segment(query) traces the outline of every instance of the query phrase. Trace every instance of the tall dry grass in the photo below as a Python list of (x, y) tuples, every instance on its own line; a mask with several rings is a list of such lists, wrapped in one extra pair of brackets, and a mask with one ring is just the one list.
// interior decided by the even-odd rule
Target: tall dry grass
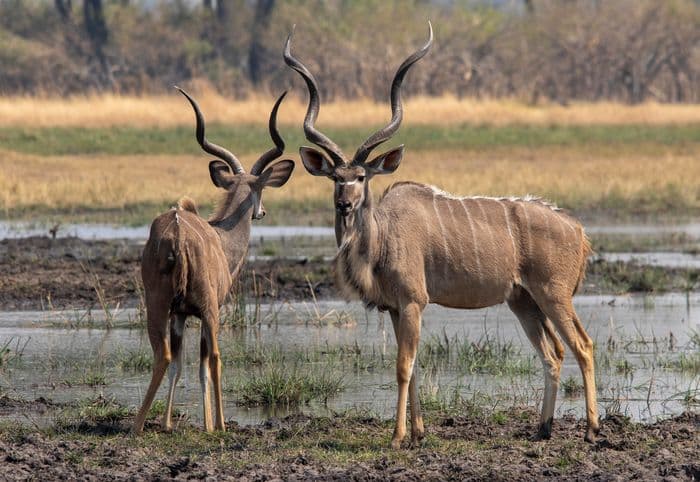
[[(645, 124), (652, 125), (700, 123), (700, 106), (689, 104), (668, 104), (648, 103), (637, 105), (627, 105), (612, 103), (580, 103), (564, 106), (557, 104), (530, 105), (513, 100), (474, 100), (443, 97), (416, 97), (406, 101), (404, 123), (409, 124), (447, 125), (465, 123), (492, 125), (524, 124), (539, 125)], [(18, 97), (0, 98), (0, 126), (48, 127), (53, 126), (94, 127), (127, 126), (159, 126), (192, 125), (192, 114), (189, 106), (179, 94), (145, 97), (105, 95), (84, 97), (58, 98)], [(234, 100), (223, 97), (209, 88), (195, 93), (208, 121), (231, 124), (265, 124), (276, 95), (257, 94), (246, 100)], [(366, 100), (332, 102), (322, 105), (319, 126), (332, 126), (337, 127), (375, 125), (388, 121), (390, 114), (388, 102), (378, 103)], [(301, 125), (306, 109), (305, 100), (293, 94), (284, 103), (279, 114), (280, 124)]]
[[(642, 212), (672, 210), (679, 206), (700, 208), (700, 188), (695, 180), (700, 179), (700, 153), (690, 150), (645, 155), (579, 151), (556, 147), (548, 147), (540, 149), (517, 148), (480, 152), (432, 151), (408, 154), (393, 176), (379, 176), (372, 181), (377, 195), (392, 182), (408, 179), (433, 184), (458, 195), (516, 195), (533, 194), (547, 197), (565, 207), (581, 210), (618, 207), (626, 212)], [(199, 203), (210, 203), (218, 199), (220, 191), (211, 184), (207, 168), (208, 157), (176, 156), (96, 156), (44, 157), (0, 151), (0, 203), (5, 209), (4, 216), (35, 206), (65, 210), (88, 206), (92, 208), (118, 208), (138, 203), (173, 204), (181, 195), (189, 195)], [(282, 189), (268, 189), (265, 195), (266, 202), (276, 206), (327, 206), (331, 212), (332, 183), (326, 179), (311, 177), (299, 163), (289, 183)], [(284, 222), (294, 224), (295, 219), (287, 217)], [(244, 165), (252, 160), (243, 158)]]

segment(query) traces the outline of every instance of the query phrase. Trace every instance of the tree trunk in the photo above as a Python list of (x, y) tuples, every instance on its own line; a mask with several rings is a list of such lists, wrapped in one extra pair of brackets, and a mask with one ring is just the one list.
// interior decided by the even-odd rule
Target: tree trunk
[(256, 86), (260, 83), (264, 75), (262, 62), (265, 54), (265, 49), (261, 37), (262, 33), (269, 27), (269, 21), (274, 9), (275, 0), (258, 0), (256, 3), (254, 19), (252, 27), (252, 31), (251, 40), (248, 57), (248, 63), (249, 77), (253, 85)]
[(98, 84), (102, 87), (113, 88), (114, 84), (109, 63), (104, 51), (109, 35), (108, 28), (105, 21), (102, 0), (84, 0), (84, 17), (85, 27), (92, 46), (93, 53), (99, 65), (98, 80)]
[(70, 22), (72, 15), (72, 0), (54, 0), (55, 7), (58, 12), (61, 19), (64, 23)]

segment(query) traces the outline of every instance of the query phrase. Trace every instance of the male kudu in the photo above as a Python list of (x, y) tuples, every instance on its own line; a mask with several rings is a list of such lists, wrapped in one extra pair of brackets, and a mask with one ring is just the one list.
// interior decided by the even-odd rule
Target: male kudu
[(205, 139), (205, 122), (197, 102), (185, 92), (179, 89), (193, 107), (196, 117), (196, 138), (204, 151), (221, 159), (209, 162), (209, 172), (214, 185), (227, 190), (216, 212), (208, 221), (198, 216), (194, 202), (187, 198), (181, 199), (176, 207), (158, 217), (153, 221), (142, 259), (142, 273), (146, 302), (149, 338), (154, 354), (152, 378), (133, 427), (134, 434), (142, 432), (146, 416), (166, 370), (170, 365), (168, 398), (162, 424), (164, 429), (170, 430), (174, 390), (182, 370), (183, 336), (187, 315), (201, 318), (200, 375), (205, 430), (212, 431), (212, 425), (209, 378), (211, 372), (216, 408), (216, 429), (224, 430), (219, 350), (217, 340), (219, 309), (240, 273), (247, 254), (252, 219), (261, 219), (265, 214), (262, 202), (262, 190), (266, 187), (280, 187), (286, 183), (295, 167), (292, 160), (283, 160), (267, 166), (283, 154), (284, 144), (276, 128), (277, 110), (286, 93), (281, 95), (273, 107), (269, 122), (269, 131), (275, 146), (260, 157), (252, 167), (250, 174), (246, 173), (238, 159), (229, 151)]
[(402, 121), (401, 84), (408, 69), (428, 52), (433, 39), (431, 26), (429, 41), (398, 68), (391, 86), (392, 119), (388, 125), (371, 136), (358, 148), (352, 159), (347, 158), (334, 142), (314, 127), (320, 104), (317, 83), (306, 67), (291, 54), (289, 37), (284, 52), (285, 62), (300, 74), (306, 82), (310, 97), (304, 128), (307, 139), (323, 149), (325, 154), (311, 147), (300, 147), (304, 167), (313, 175), (328, 177), (334, 181), (335, 227), (339, 249), (334, 261), (336, 283), (346, 298), (360, 298), (366, 305), (390, 312), (398, 345), (397, 370), (398, 392), (397, 419), (391, 447), (398, 448), (406, 433), (406, 401), (410, 397), (412, 442), (418, 441), (424, 433), (419, 401), (415, 362), (419, 340), (422, 313), (427, 303), (466, 309), (482, 308), (506, 302), (519, 320), (542, 361), (545, 374), (545, 391), (538, 435), (549, 438), (564, 351), (557, 331), (574, 352), (582, 372), (585, 386), (588, 428), (585, 439), (593, 442), (599, 426), (594, 375), (593, 346), (573, 308), (572, 297), (583, 280), (586, 264), (591, 248), (580, 223), (553, 206), (536, 198), (455, 197), (431, 186), (410, 182), (399, 182), (387, 189), (376, 206), (368, 183), (374, 175), (394, 173), (401, 161), (403, 145), (366, 162), (371, 150), (392, 137)]

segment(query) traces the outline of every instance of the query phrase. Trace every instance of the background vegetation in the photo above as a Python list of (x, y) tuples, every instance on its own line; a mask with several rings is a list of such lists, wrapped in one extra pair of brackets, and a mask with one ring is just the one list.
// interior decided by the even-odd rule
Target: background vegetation
[[(589, 220), (644, 216), (657, 220), (700, 213), (700, 107), (700, 2), (691, 0), (557, 0), (455, 1), (233, 0), (0, 0), (0, 217), (15, 219), (114, 221), (144, 224), (187, 193), (208, 211), (220, 195), (209, 180), (205, 157), (194, 142), (192, 110), (171, 86), (178, 83), (196, 94), (208, 121), (209, 138), (231, 149), (249, 165), (270, 143), (265, 124), (274, 97), (286, 88), (292, 92), (280, 109), (280, 124), (290, 158), (305, 141), (300, 127), (306, 108), (304, 83), (280, 60), (283, 42), (296, 23), (294, 50), (318, 76), (324, 99), (318, 125), (349, 152), (388, 119), (387, 90), (398, 62), (425, 40), (428, 17), (435, 27), (436, 45), (405, 82), (406, 97), (405, 122), (392, 143), (405, 143), (408, 149), (400, 171), (372, 182), (377, 196), (391, 182), (408, 179), (434, 184), (459, 195), (541, 195)], [(265, 193), (269, 222), (331, 224), (331, 184), (307, 175), (299, 165), (287, 187)]]
[(337, 97), (384, 99), (392, 72), (405, 54), (425, 39), (427, 18), (432, 20), (436, 30), (436, 45), (406, 86), (412, 94), (518, 98), (531, 102), (548, 99), (563, 103), (575, 100), (613, 100), (630, 104), (651, 100), (666, 102), (691, 102), (700, 100), (700, 3), (692, 0), (525, 0), (489, 1), (369, 0), (354, 1), (334, 0), (175, 0), (1, 0), (0, 7), (0, 94), (82, 94), (86, 92), (161, 93), (173, 84), (208, 83), (221, 93), (243, 97), (254, 91), (280, 91), (291, 86), (294, 77), (280, 60), (283, 41), (296, 23), (295, 50), (318, 76), (326, 101)]

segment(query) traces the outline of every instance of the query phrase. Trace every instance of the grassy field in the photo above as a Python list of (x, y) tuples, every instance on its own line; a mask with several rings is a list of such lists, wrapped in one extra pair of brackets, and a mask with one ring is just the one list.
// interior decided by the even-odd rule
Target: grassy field
[[(541, 195), (586, 218), (683, 217), (700, 213), (700, 107), (651, 104), (633, 107), (606, 104), (532, 107), (511, 102), (469, 102), (443, 98), (414, 100), (407, 105), (406, 122), (391, 144), (405, 143), (407, 148), (401, 168), (393, 175), (374, 179), (373, 187), (377, 193), (396, 180), (414, 180), (433, 184), (459, 195)], [(112, 221), (142, 224), (186, 194), (194, 198), (207, 212), (220, 196), (209, 180), (207, 160), (194, 140), (191, 112), (177, 96), (148, 99), (107, 97), (68, 100), (0, 99), (0, 216), (9, 219)], [(294, 100), (283, 107), (281, 130), (287, 143), (287, 157), (297, 160), (297, 169), (287, 187), (266, 192), (265, 201), (270, 217), (266, 222), (330, 224), (332, 183), (308, 175), (298, 161), (297, 147), (306, 143), (301, 128), (304, 106)], [(258, 99), (233, 104), (210, 93), (203, 97), (206, 111), (213, 114), (207, 137), (234, 150), (248, 167), (259, 153), (271, 146), (264, 124), (268, 108)], [(386, 106), (364, 102), (331, 104), (324, 112), (329, 119), (318, 124), (350, 154), (379, 123), (388, 115)], [(410, 112), (430, 112), (429, 121)], [(244, 113), (238, 120), (230, 113), (234, 111)]]

